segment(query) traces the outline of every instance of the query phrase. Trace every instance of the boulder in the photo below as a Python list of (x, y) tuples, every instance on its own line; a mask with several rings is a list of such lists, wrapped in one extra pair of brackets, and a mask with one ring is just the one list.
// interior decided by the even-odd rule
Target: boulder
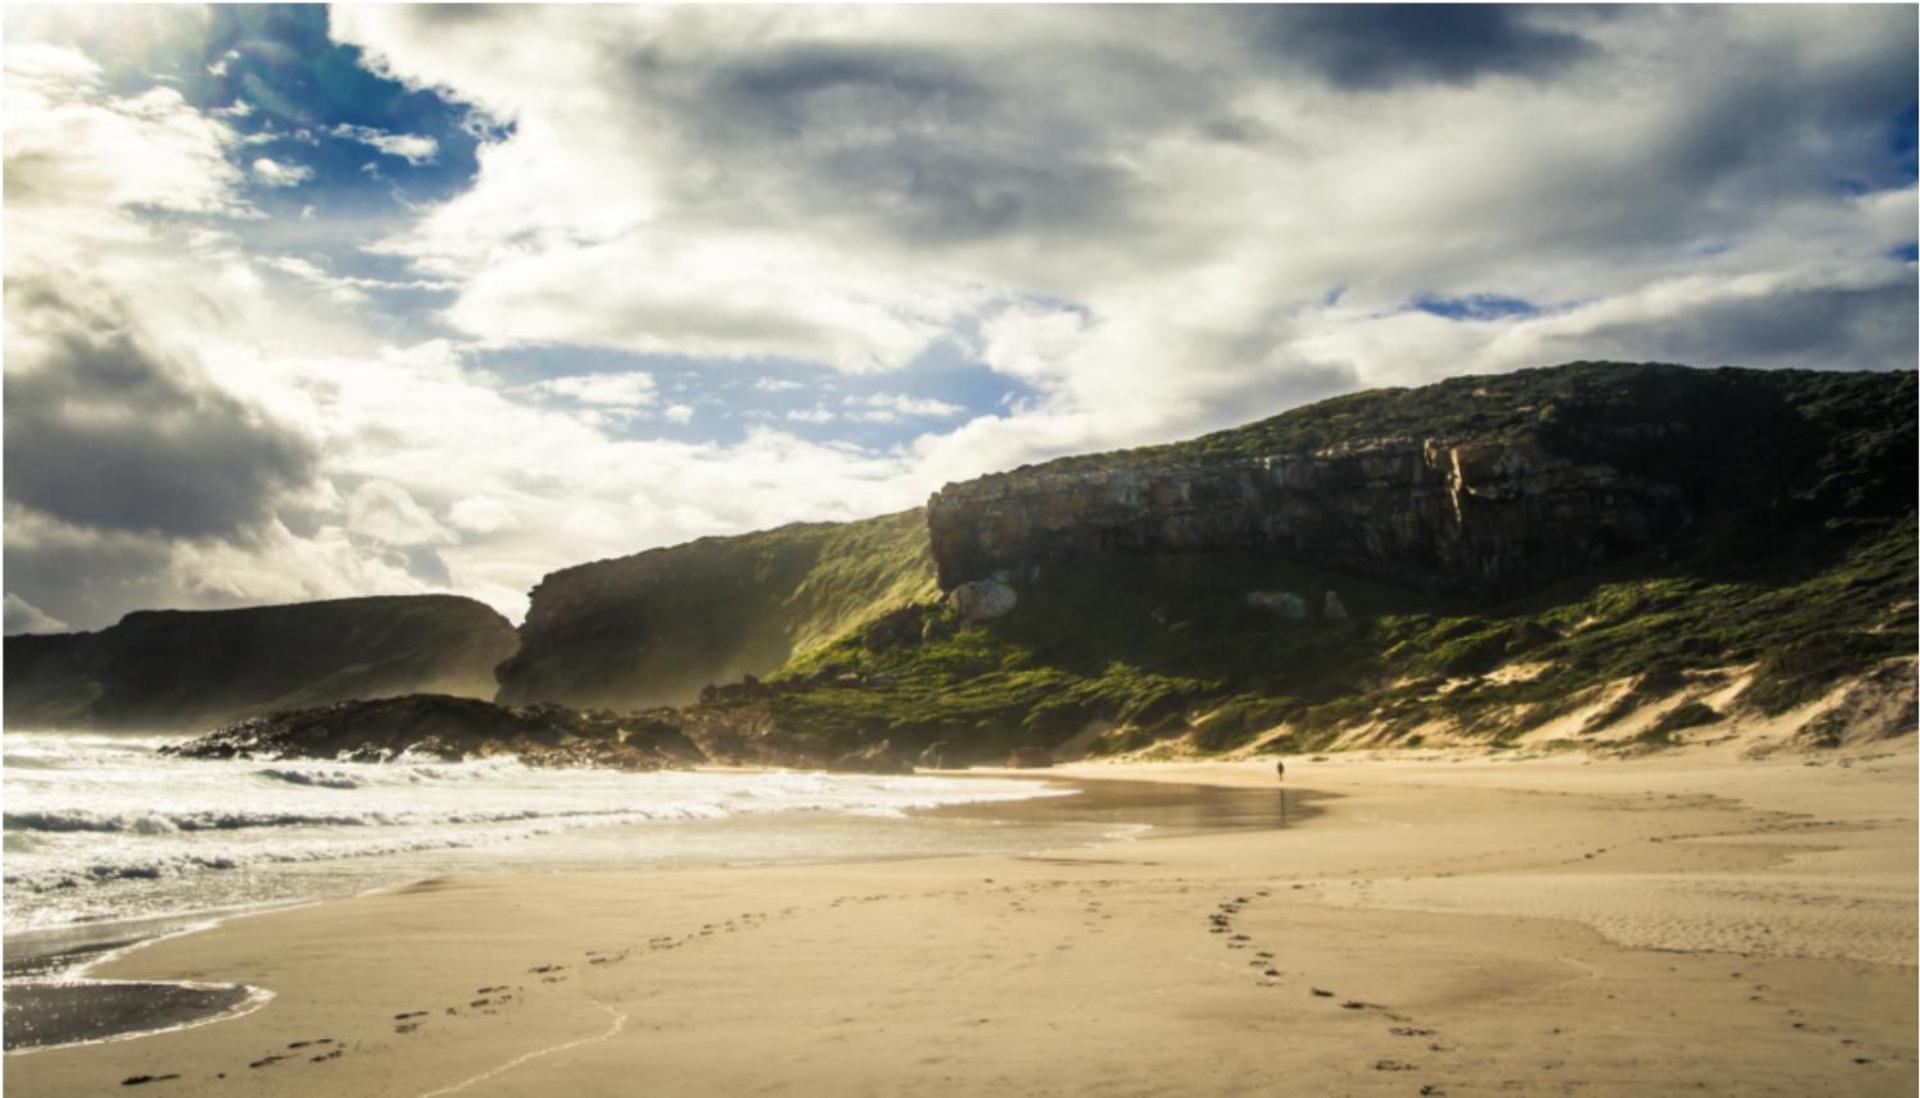
[(923, 630), (921, 607), (908, 605), (889, 612), (867, 624), (862, 631), (862, 644), (871, 651), (884, 651), (920, 639)]
[(1016, 591), (1004, 581), (996, 578), (966, 582), (958, 585), (947, 596), (955, 610), (968, 622), (981, 622), (1001, 617), (1014, 609), (1018, 600)]
[(1307, 604), (1301, 596), (1287, 591), (1251, 591), (1245, 597), (1246, 603), (1250, 606), (1271, 612), (1289, 620), (1304, 620), (1307, 615)]
[(1350, 615), (1336, 591), (1329, 589), (1325, 595), (1323, 606), (1323, 617), (1328, 620), (1348, 620)]
[(1010, 768), (1047, 768), (1053, 765), (1053, 756), (1050, 749), (1039, 747), (1021, 747), (1013, 750), (1009, 757), (1006, 765)]
[(951, 748), (946, 741), (938, 741), (924, 748), (915, 761), (917, 767), (932, 769), (953, 769), (957, 764), (957, 760), (953, 757)]
[(826, 769), (831, 772), (887, 774), (912, 774), (913, 764), (893, 750), (889, 741), (883, 740), (867, 747), (841, 755), (828, 763)]

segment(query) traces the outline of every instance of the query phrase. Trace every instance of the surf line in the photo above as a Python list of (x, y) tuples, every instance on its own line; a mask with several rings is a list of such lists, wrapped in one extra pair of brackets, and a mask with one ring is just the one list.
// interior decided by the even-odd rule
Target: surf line
[(418, 1098), (437, 1098), (442, 1095), (454, 1094), (476, 1084), (501, 1075), (527, 1062), (552, 1054), (611, 1038), (623, 1029), (628, 1017), (625, 1013), (596, 1000), (590, 1000), (595, 1007), (612, 1017), (613, 1022), (605, 1032), (532, 1051), (489, 1070), (452, 1085), (423, 1093)]

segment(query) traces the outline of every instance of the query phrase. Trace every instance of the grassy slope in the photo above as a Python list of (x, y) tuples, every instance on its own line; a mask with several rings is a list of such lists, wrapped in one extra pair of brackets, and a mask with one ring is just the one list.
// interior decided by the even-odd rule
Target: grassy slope
[(543, 580), (522, 635), (522, 650), (500, 668), (502, 702), (558, 701), (570, 705), (626, 709), (691, 701), (705, 685), (777, 668), (886, 610), (936, 595), (922, 512), (915, 510), (857, 522), (797, 524), (739, 536), (715, 538), (569, 569)]
[[(796, 685), (769, 702), (784, 726), (840, 751), (885, 737), (907, 751), (940, 741), (982, 758), (1022, 745), (1054, 745), (1096, 721), (1111, 725), (1095, 749), (1135, 748), (1197, 726), (1200, 746), (1224, 750), (1284, 721), (1296, 747), (1312, 748), (1361, 723), (1391, 741), (1440, 716), (1464, 734), (1497, 742), (1539, 725), (1609, 682), (1638, 678), (1623, 707), (1654, 700), (1683, 685), (1686, 671), (1759, 663), (1743, 705), (1778, 713), (1842, 677), (1915, 650), (1914, 376), (1694, 370), (1584, 365), (1342, 397), (1251, 426), (1176, 445), (1066, 460), (1067, 467), (1293, 451), (1391, 434), (1483, 438), (1539, 430), (1561, 451), (1661, 475), (1699, 502), (1702, 520), (1674, 545), (1498, 607), (1442, 603), (1366, 581), (1249, 554), (1119, 557), (1052, 567), (1006, 619), (963, 628), (935, 603), (922, 604), (904, 642), (873, 644), (852, 632), (795, 660), (774, 679)], [(1338, 589), (1354, 620), (1290, 622), (1244, 607), (1239, 596), (1250, 589), (1295, 589), (1317, 607), (1326, 587)], [(1527, 682), (1503, 682), (1486, 674), (1510, 662), (1545, 663), (1551, 670)]]

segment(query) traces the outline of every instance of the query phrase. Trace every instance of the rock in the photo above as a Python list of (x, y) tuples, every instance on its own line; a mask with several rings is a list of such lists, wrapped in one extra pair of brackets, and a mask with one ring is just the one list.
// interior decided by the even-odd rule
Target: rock
[(1013, 750), (1009, 757), (1006, 765), (1010, 768), (1047, 768), (1053, 765), (1053, 757), (1050, 749), (1038, 747), (1021, 747)]
[(1328, 620), (1348, 620), (1350, 615), (1336, 591), (1329, 589), (1325, 595), (1323, 607), (1323, 617)]
[(828, 764), (827, 769), (833, 772), (889, 774), (912, 774), (914, 765), (893, 750), (889, 741), (883, 740), (867, 747), (840, 756)]
[(924, 748), (916, 760), (916, 766), (931, 769), (954, 769), (956, 765), (950, 745), (945, 741), (938, 741)]
[(871, 651), (880, 652), (920, 639), (923, 635), (922, 610), (919, 606), (907, 606), (888, 612), (866, 625), (861, 634), (863, 645)]
[(969, 622), (981, 622), (1004, 616), (1017, 605), (1018, 598), (1013, 588), (998, 577), (959, 584), (949, 592), (948, 599), (958, 613)]
[(1289, 620), (1304, 620), (1307, 615), (1307, 605), (1302, 597), (1291, 592), (1283, 591), (1252, 591), (1245, 596), (1245, 601), (1249, 606), (1269, 611)]
[[(1754, 456), (1743, 436), (1713, 437), (1673, 411), (1670, 390), (1686, 391), (1701, 404), (1773, 401), (1752, 375), (1673, 368), (1593, 366), (1562, 369), (1559, 377), (1507, 378), (1489, 387), (1488, 410), (1514, 417), (1504, 428), (1423, 412), (1419, 390), (1366, 398), (1373, 415), (1342, 414), (1352, 424), (1331, 432), (1322, 409), (1302, 409), (1215, 437), (1159, 449), (1064, 459), (944, 486), (927, 504), (928, 528), (941, 585), (948, 588), (1007, 569), (1123, 553), (1250, 552), (1355, 572), (1415, 590), (1498, 597), (1520, 593), (1663, 543), (1698, 517), (1702, 503), (1684, 487), (1704, 465), (1737, 467)], [(1556, 389), (1564, 423), (1591, 408), (1592, 428), (1577, 434), (1525, 414), (1533, 389)], [(1655, 448), (1698, 454), (1698, 461), (1678, 464), (1637, 461)], [(1372, 425), (1388, 434), (1358, 435)]]
[(531, 766), (585, 766), (632, 770), (648, 770), (691, 765), (709, 760), (682, 732), (677, 716), (667, 710), (619, 715), (604, 711), (583, 711), (550, 704), (516, 707), (445, 695), (418, 694), (287, 711), (242, 721), (186, 743), (161, 747), (161, 753), (193, 758), (287, 759), (296, 758), (382, 762), (404, 755), (425, 756), (451, 761), (494, 755), (512, 755)]

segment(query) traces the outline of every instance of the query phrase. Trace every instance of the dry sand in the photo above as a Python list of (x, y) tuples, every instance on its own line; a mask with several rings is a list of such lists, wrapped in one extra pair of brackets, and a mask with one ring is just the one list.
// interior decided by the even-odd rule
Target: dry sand
[[(245, 981), (276, 992), (269, 1006), (239, 1019), (125, 1042), (8, 1056), (5, 1077), (11, 1094), (273, 1095), (1218, 1094), (1915, 1094), (1916, 756), (1908, 739), (1888, 753), (1742, 760), (1730, 746), (1634, 760), (1343, 757), (1290, 761), (1287, 788), (1327, 794), (1319, 815), (1281, 830), (1188, 835), (1024, 858), (973, 858), (770, 870), (466, 878), (237, 921), (130, 953), (97, 976)], [(1056, 774), (1271, 786), (1270, 761), (1225, 764), (1077, 765)], [(179, 1077), (119, 1089), (135, 1075)]]

